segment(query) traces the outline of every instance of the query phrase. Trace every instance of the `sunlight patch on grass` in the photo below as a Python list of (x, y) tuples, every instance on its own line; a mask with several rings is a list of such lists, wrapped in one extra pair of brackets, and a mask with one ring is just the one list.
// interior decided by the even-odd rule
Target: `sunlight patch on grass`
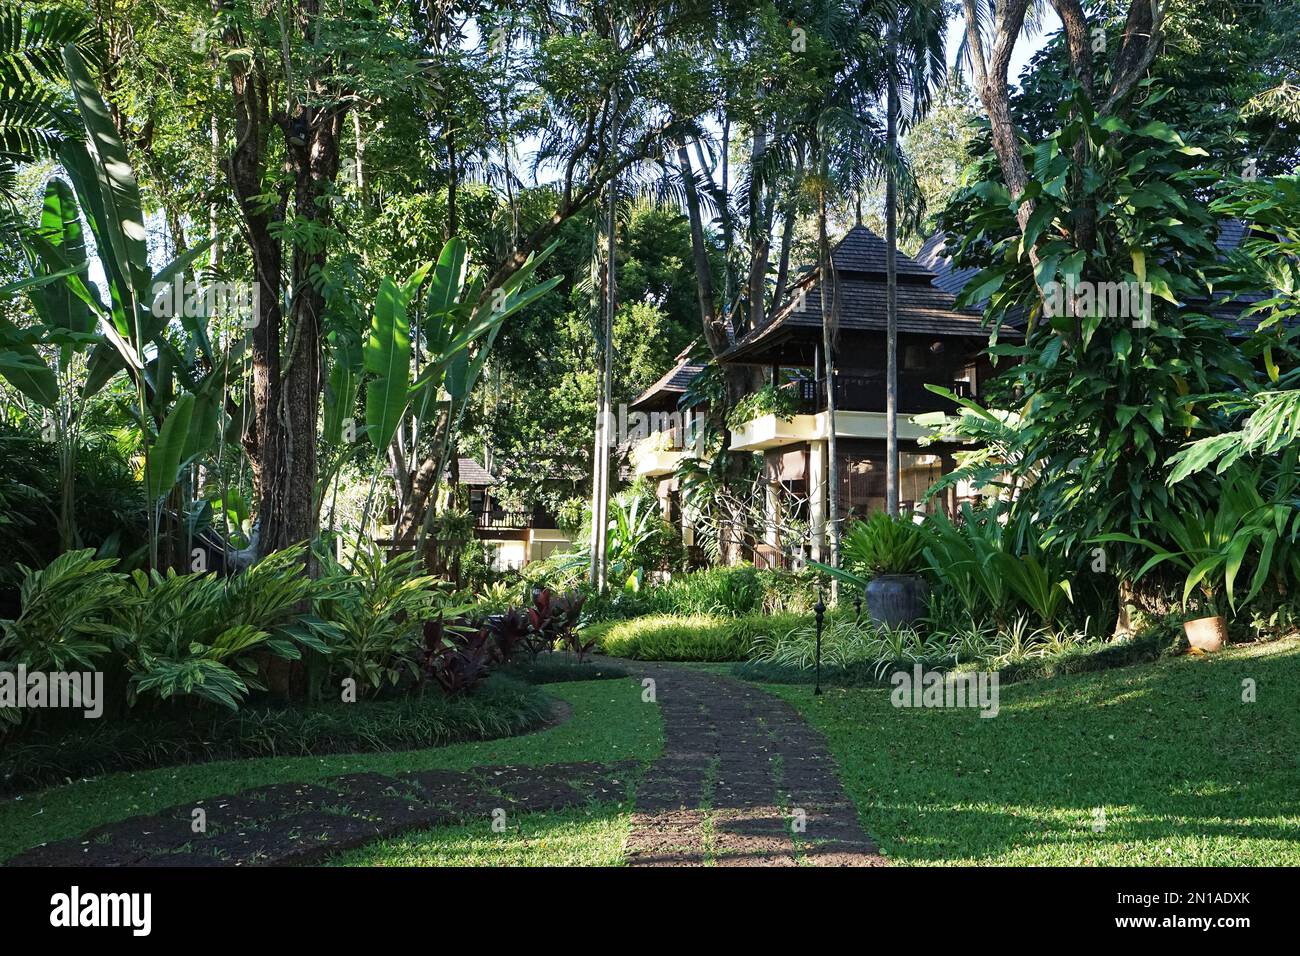
[(496, 867), (543, 866), (618, 866), (624, 864), (624, 851), (633, 816), (627, 804), (604, 804), (561, 812), (524, 814), (507, 821), (503, 832), (494, 832), (490, 818), (460, 826), (438, 827), (379, 842), (339, 856), (329, 862), (329, 866)]
[[(885, 690), (830, 688), (818, 699), (804, 686), (770, 685), (766, 689), (788, 700), (826, 735), (863, 824), (896, 864), (1066, 865), (1300, 865), (1300, 641), (1231, 649), (1220, 654), (1003, 686), (999, 717), (983, 720), (975, 710), (894, 709)], [(1258, 701), (1243, 702), (1243, 680), (1256, 681)]]

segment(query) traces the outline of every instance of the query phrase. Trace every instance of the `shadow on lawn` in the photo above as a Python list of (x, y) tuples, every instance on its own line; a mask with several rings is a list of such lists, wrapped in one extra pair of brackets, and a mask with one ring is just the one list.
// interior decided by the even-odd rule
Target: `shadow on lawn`
[[(1282, 851), (1242, 844), (1227, 851), (1209, 846), (1214, 840), (1295, 842), (1300, 839), (1300, 641), (1235, 654), (1003, 687), (999, 717), (984, 720), (974, 711), (893, 709), (887, 692), (829, 692), (820, 706), (804, 696), (799, 707), (827, 734), (865, 826), (894, 860), (921, 862), (968, 859), (996, 862), (1006, 855), (1022, 862), (1025, 849), (1042, 862), (1070, 863), (1099, 858), (1122, 864), (1135, 845), (1192, 841), (1169, 855), (1168, 862), (1249, 862), (1238, 854), (1271, 854), (1255, 861), (1276, 863)], [(1243, 680), (1254, 680), (1257, 702), (1243, 703)]]

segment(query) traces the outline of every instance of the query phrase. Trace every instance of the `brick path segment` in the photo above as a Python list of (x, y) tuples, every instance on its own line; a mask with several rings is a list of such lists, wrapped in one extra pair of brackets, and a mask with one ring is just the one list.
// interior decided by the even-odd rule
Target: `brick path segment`
[[(641, 779), (628, 847), (629, 863), (639, 866), (724, 865), (785, 866), (795, 865), (880, 866), (886, 862), (860, 826), (855, 809), (842, 788), (824, 739), (787, 703), (741, 681), (679, 666), (622, 661), (621, 665), (640, 678), (652, 678), (664, 723), (665, 751)], [(803, 831), (796, 833), (796, 811), (802, 811)]]

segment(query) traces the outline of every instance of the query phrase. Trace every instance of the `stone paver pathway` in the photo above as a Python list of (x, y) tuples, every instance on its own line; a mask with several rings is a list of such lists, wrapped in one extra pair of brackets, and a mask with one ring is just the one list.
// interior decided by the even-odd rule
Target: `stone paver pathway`
[(757, 865), (879, 866), (886, 862), (861, 828), (854, 807), (843, 790), (823, 738), (791, 706), (745, 682), (678, 666), (622, 662), (632, 674), (655, 681), (654, 690), (664, 719), (665, 751), (646, 773), (637, 792), (635, 814), (628, 847), (629, 862), (636, 866)]
[[(315, 863), (337, 852), (408, 831), (491, 816), (498, 807), (510, 814), (561, 809), (625, 798), (629, 782), (640, 776), (627, 859), (635, 866), (756, 865), (881, 865), (885, 862), (861, 828), (823, 740), (788, 704), (741, 681), (679, 666), (621, 661), (637, 678), (651, 678), (664, 721), (665, 751), (642, 775), (638, 762), (482, 767), (463, 772), (431, 771), (398, 774), (356, 773), (309, 784), (277, 784), (187, 804), (101, 826), (81, 836), (33, 848), (7, 861), (7, 865), (277, 865)], [(202, 810), (203, 830), (195, 832), (196, 810)]]

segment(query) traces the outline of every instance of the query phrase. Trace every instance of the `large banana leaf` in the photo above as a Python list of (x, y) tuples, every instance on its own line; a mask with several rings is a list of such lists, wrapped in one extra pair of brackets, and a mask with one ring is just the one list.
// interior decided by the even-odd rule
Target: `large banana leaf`
[(367, 389), (366, 413), (369, 438), (379, 452), (388, 447), (408, 405), (410, 376), (411, 348), (407, 314), (408, 302), (405, 290), (386, 276), (382, 281), (372, 316), (370, 334), (363, 348), (363, 353), (366, 371), (373, 375)]
[(86, 146), (96, 160), (94, 167), (102, 202), (102, 213), (105, 220), (101, 225), (109, 240), (109, 248), (98, 249), (101, 258), (111, 256), (129, 287), (132, 301), (138, 303), (147, 300), (150, 276), (143, 213), (138, 185), (131, 167), (125, 146), (118, 136), (107, 106), (100, 95), (78, 50), (70, 43), (63, 51), (64, 64), (80, 116), (88, 134)]
[[(38, 263), (36, 274), (46, 274), (70, 269), (84, 278), (88, 271), (86, 248), (77, 205), (71, 186), (62, 178), (53, 178), (47, 184), (38, 232), (38, 236), (57, 253), (57, 261), (49, 261), (52, 257)], [(45, 325), (80, 333), (92, 332), (95, 326), (95, 318), (89, 305), (74, 293), (67, 282), (59, 282), (29, 290), (29, 297)]]
[(147, 492), (150, 502), (158, 502), (176, 483), (189, 439), (189, 434), (195, 406), (195, 395), (186, 392), (178, 400), (164, 422), (156, 440), (148, 449)]
[(356, 371), (340, 356), (336, 356), (330, 368), (325, 396), (323, 439), (332, 445), (342, 444), (345, 439), (344, 431), (347, 420), (351, 417), (355, 404), (358, 387)]
[[(452, 238), (444, 246), (431, 276), (429, 289), (426, 299), (426, 314), (431, 317), (451, 312), (457, 303), (463, 285), (468, 252), (466, 243), (458, 238)], [(429, 347), (432, 351), (439, 351), (445, 343), (436, 343), (430, 340)]]
[[(522, 294), (519, 289), (557, 245), (553, 244), (539, 256), (532, 258), (500, 288), (499, 307), (490, 300), (476, 308), (465, 322), (448, 338), (441, 355), (431, 355), (412, 391), (417, 391), (442, 384), (454, 400), (462, 400), (472, 388), (483, 366), (497, 331), (506, 318), (548, 293), (564, 280), (562, 276), (556, 276)], [(482, 338), (487, 348), (481, 347), (471, 360), (467, 353), (472, 343)]]
[(191, 418), (191, 423), (182, 452), (182, 463), (191, 461), (204, 453), (215, 443), (221, 416), (221, 403), (224, 393), (220, 382), (213, 383), (209, 378), (202, 389), (194, 395), (194, 407)]
[(53, 273), (37, 276), (32, 276), (10, 283), (0, 285), (0, 300), (6, 300), (17, 292), (36, 287), (47, 285), (53, 282), (61, 281), (74, 274), (76, 270), (69, 268)]
[(19, 391), (43, 407), (53, 409), (58, 401), (57, 381), (54, 373), (47, 365), (27, 336), (8, 319), (0, 315), (0, 373)]

